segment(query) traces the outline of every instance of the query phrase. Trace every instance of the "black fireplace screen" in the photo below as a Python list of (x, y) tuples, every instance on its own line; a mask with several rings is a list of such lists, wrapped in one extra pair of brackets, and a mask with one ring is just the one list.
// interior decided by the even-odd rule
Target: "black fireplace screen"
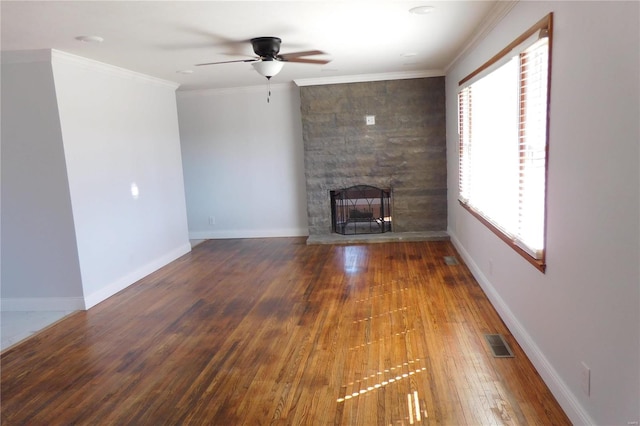
[(391, 213), (390, 190), (366, 185), (359, 185), (348, 188), (330, 191), (332, 222), (333, 231), (342, 235), (381, 233), (391, 231)]

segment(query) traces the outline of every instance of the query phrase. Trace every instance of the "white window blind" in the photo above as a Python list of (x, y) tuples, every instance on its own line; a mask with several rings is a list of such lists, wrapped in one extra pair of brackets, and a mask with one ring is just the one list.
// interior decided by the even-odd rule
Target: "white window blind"
[(461, 86), (458, 94), (459, 108), (459, 198), (461, 203), (479, 216), (503, 238), (519, 248), (536, 261), (544, 260), (545, 236), (545, 206), (546, 180), (549, 47), (548, 28), (544, 28), (532, 38), (530, 33), (514, 48), (507, 50), (505, 54), (480, 73), (474, 74), (471, 82)]
[(519, 203), (518, 228), (516, 235), (516, 241), (521, 247), (532, 251), (532, 255), (537, 259), (541, 258), (544, 249), (546, 176), (547, 140), (547, 128), (548, 38), (545, 37), (520, 55), (520, 73), (521, 77), (519, 151), (520, 158), (519, 189), (518, 195)]

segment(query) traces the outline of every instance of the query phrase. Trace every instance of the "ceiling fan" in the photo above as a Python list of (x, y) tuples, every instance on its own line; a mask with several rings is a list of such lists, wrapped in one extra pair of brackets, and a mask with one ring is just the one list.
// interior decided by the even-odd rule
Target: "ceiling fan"
[(281, 42), (281, 39), (277, 37), (257, 37), (250, 40), (254, 52), (257, 56), (253, 58), (227, 61), (196, 64), (196, 66), (200, 66), (231, 63), (246, 62), (251, 63), (258, 73), (269, 79), (278, 73), (282, 68), (285, 62), (291, 62), (313, 64), (326, 64), (331, 61), (323, 59), (312, 59), (304, 57), (326, 54), (319, 50), (313, 50), (289, 53), (283, 54), (279, 54)]

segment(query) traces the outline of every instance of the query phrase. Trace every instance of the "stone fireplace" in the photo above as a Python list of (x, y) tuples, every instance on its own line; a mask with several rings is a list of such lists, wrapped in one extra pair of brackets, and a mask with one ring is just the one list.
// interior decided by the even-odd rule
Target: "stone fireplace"
[[(331, 192), (364, 184), (381, 189), (392, 189), (393, 233), (406, 232), (445, 231), (447, 224), (445, 97), (444, 77), (424, 78), (300, 87), (304, 147), (308, 221), (310, 236), (334, 234), (334, 217), (332, 213)], [(375, 115), (375, 125), (366, 125), (366, 115)], [(358, 223), (361, 228), (369, 218), (360, 217)], [(372, 216), (379, 216), (372, 206)]]

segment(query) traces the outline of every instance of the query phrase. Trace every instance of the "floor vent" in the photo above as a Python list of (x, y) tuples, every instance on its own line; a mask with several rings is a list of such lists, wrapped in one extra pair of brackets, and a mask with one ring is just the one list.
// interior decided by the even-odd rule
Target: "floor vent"
[(446, 265), (457, 265), (459, 264), (455, 256), (444, 256), (444, 260)]
[(490, 347), (494, 357), (501, 358), (507, 358), (514, 357), (513, 353), (511, 349), (507, 343), (502, 335), (498, 334), (485, 334), (485, 338), (487, 341)]

